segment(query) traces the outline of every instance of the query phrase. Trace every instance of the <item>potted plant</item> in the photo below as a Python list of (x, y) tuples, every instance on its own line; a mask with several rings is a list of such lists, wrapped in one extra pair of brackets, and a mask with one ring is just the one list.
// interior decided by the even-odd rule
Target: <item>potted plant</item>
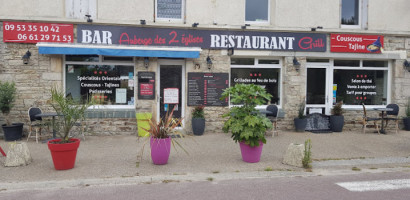
[(231, 107), (228, 113), (224, 114), (223, 117), (228, 117), (228, 120), (224, 122), (223, 131), (227, 133), (230, 131), (232, 135), (231, 136), (235, 142), (239, 142), (242, 156), (242, 159), (246, 162), (254, 163), (259, 162), (262, 151), (263, 144), (266, 144), (265, 134), (266, 130), (272, 128), (272, 124), (266, 116), (260, 114), (256, 109), (256, 105), (262, 105), (272, 97), (272, 96), (265, 91), (265, 89), (257, 85), (251, 84), (236, 84), (235, 86), (225, 89), (222, 95), (221, 100), (230, 97), (231, 104), (240, 105)]
[(300, 105), (299, 103), (298, 113), (298, 117), (294, 119), (295, 130), (298, 132), (304, 132), (306, 128), (307, 122), (307, 121), (306, 117), (304, 113), (305, 107), (305, 102), (303, 99), (303, 101)]
[(410, 131), (410, 98), (409, 98), (405, 108), (405, 114), (407, 116), (403, 118), (403, 122), (405, 129), (405, 130)]
[(23, 128), (24, 123), (11, 123), (8, 116), (11, 110), (14, 106), (13, 102), (15, 101), (16, 95), (16, 91), (15, 84), (14, 82), (8, 83), (10, 82), (1, 82), (0, 80), (0, 109), (4, 116), (7, 123), (2, 125), (2, 126), (4, 134), (4, 137), (6, 141), (11, 141), (20, 140), (22, 136)]
[(49, 102), (56, 112), (59, 117), (56, 121), (54, 127), (53, 127), (60, 136), (60, 138), (51, 140), (47, 142), (53, 160), (54, 166), (56, 170), (63, 170), (70, 169), (74, 167), (76, 158), (77, 150), (80, 144), (80, 140), (76, 138), (69, 138), (69, 134), (73, 126), (81, 119), (85, 118), (85, 112), (92, 102), (90, 102), (83, 104), (71, 98), (66, 98), (64, 92), (59, 90), (55, 86), (51, 90), (51, 98)]
[(205, 123), (204, 110), (204, 106), (202, 105), (200, 106), (196, 106), (192, 112), (192, 127), (194, 135), (201, 135), (204, 133)]
[(344, 124), (344, 115), (343, 117), (344, 109), (342, 108), (343, 102), (341, 101), (337, 103), (336, 103), (332, 109), (331, 112), (332, 115), (330, 117), (330, 127), (333, 132), (342, 132), (342, 131)]
[(149, 121), (150, 129), (141, 128), (149, 133), (150, 138), (151, 158), (155, 165), (163, 165), (168, 163), (170, 153), (171, 143), (172, 143), (174, 147), (176, 143), (179, 146), (185, 151), (177, 140), (172, 139), (172, 136), (175, 135), (178, 137), (183, 137), (183, 135), (175, 129), (182, 123), (182, 119), (174, 120), (173, 117), (173, 113), (176, 107), (174, 107), (171, 112), (167, 112), (165, 116), (159, 120), (159, 122), (151, 118)]

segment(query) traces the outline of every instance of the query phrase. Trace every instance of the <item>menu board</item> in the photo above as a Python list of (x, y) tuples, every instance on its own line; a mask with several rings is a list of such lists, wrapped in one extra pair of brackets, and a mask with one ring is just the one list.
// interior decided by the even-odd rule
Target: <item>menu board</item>
[(155, 72), (138, 72), (138, 99), (143, 99), (150, 100), (155, 99)]
[(188, 106), (196, 106), (200, 105), (209, 106), (228, 106), (228, 99), (221, 100), (221, 95), (224, 89), (229, 87), (229, 73), (188, 73)]

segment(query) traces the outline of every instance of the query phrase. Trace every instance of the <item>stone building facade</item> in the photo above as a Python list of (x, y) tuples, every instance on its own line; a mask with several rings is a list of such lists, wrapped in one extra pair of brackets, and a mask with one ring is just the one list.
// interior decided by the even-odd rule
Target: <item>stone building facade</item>
[[(298, 0), (286, 1), (289, 5), (279, 0), (269, 5), (271, 17), (268, 24), (252, 24), (243, 28), (237, 24), (243, 25), (243, 21), (236, 18), (228, 18), (235, 13), (231, 9), (226, 14), (216, 1), (211, 1), (212, 12), (219, 12), (213, 15), (229, 17), (216, 17), (197, 15), (191, 13), (199, 8), (187, 2), (186, 7), (186, 19), (182, 22), (170, 22), (151, 19), (152, 14), (149, 8), (155, 5), (145, 5), (147, 9), (143, 9), (141, 16), (132, 16), (147, 20), (147, 25), (143, 25), (132, 19), (128, 19), (126, 14), (118, 19), (107, 11), (109, 6), (102, 3), (96, 9), (100, 11), (91, 23), (81, 19), (73, 19), (55, 11), (51, 13), (53, 18), (43, 17), (37, 13), (0, 16), (0, 81), (15, 81), (17, 88), (17, 98), (14, 109), (10, 112), (11, 121), (28, 123), (27, 110), (31, 107), (41, 107), (44, 112), (51, 112), (52, 108), (47, 103), (50, 97), (50, 90), (52, 86), (57, 86), (67, 89), (66, 81), (68, 62), (65, 54), (40, 54), (38, 46), (34, 43), (20, 43), (4, 42), (4, 22), (62, 23), (74, 25), (73, 37), (74, 43), (80, 43), (77, 29), (81, 26), (90, 24), (109, 27), (114, 30), (124, 26), (150, 29), (161, 28), (167, 29), (172, 28), (193, 31), (220, 31), (226, 33), (232, 32), (263, 33), (273, 33), (324, 34), (326, 38), (326, 50), (321, 52), (307, 52), (295, 50), (277, 51), (236, 48), (233, 55), (228, 55), (227, 48), (202, 48), (197, 58), (178, 58), (183, 64), (183, 103), (181, 107), (184, 120), (184, 130), (188, 133), (192, 133), (190, 122), (193, 106), (188, 105), (188, 74), (193, 72), (198, 73), (225, 73), (232, 77), (232, 70), (236, 64), (232, 60), (241, 59), (278, 60), (272, 68), (279, 70), (279, 89), (278, 93), (280, 112), (279, 129), (284, 130), (294, 130), (293, 120), (298, 114), (298, 107), (301, 102), (306, 100), (308, 91), (307, 84), (309, 80), (309, 70), (317, 68), (325, 63), (327, 71), (341, 69), (334, 66), (336, 60), (352, 60), (359, 61), (362, 68), (365, 61), (380, 61), (388, 63), (385, 67), (385, 88), (377, 93), (384, 96), (383, 103), (373, 104), (369, 107), (381, 107), (389, 103), (397, 103), (400, 107), (399, 116), (404, 116), (404, 108), (410, 96), (410, 72), (402, 66), (404, 61), (410, 57), (410, 33), (396, 24), (383, 25), (385, 19), (376, 18), (374, 12), (381, 9), (385, 3), (378, 1), (369, 5), (373, 10), (369, 10), (368, 27), (357, 29), (343, 29), (331, 15), (322, 21), (324, 29), (315, 31), (309, 29), (313, 26), (316, 27), (319, 23), (310, 16), (302, 19), (309, 25), (298, 24), (297, 20), (298, 16), (291, 18), (281, 8), (288, 6), (301, 4)], [(151, 112), (155, 118), (159, 118), (160, 97), (154, 93), (154, 99), (137, 99), (138, 85), (136, 75), (140, 72), (155, 72), (157, 77), (159, 70), (159, 66), (167, 59), (160, 57), (149, 57), (149, 63), (146, 68), (144, 56), (132, 56), (133, 75), (135, 82), (132, 87), (134, 99), (131, 107), (116, 107), (89, 109), (87, 116), (87, 134), (95, 135), (137, 134), (137, 124), (134, 113), (141, 112)], [(384, 38), (383, 51), (376, 54), (354, 53), (339, 53), (331, 52), (331, 34), (370, 35), (378, 35)], [(223, 120), (222, 115), (228, 111), (230, 105), (225, 106), (205, 106), (205, 112), (206, 124), (205, 133), (222, 132)], [(359, 123), (362, 113), (360, 105), (346, 105), (345, 110), (345, 125), (344, 130), (360, 131), (362, 127)], [(328, 103), (325, 107), (310, 105), (306, 107), (323, 109), (324, 114), (329, 114), (332, 104)], [(234, 2), (230, 0), (224, 3), (232, 2), (236, 11), (243, 8), (242, 4), (247, 1)], [(23, 64), (22, 57), (28, 51), (32, 53), (28, 64)], [(333, 7), (336, 1), (330, 1), (323, 5), (328, 10), (337, 9)], [(207, 68), (207, 57), (212, 59), (212, 69)], [(191, 27), (193, 20), (198, 20), (199, 24), (198, 28)], [(297, 69), (294, 64), (294, 57), (302, 65)], [(328, 98), (332, 98), (331, 90), (327, 89)], [(4, 123), (4, 118), (0, 114), (0, 124)], [(377, 115), (376, 111), (370, 111), (369, 115)], [(217, 19), (222, 22), (226, 19), (226, 23), (217, 23)], [(322, 4), (321, 0), (312, 3)], [(404, 2), (399, 0), (396, 6)], [(205, 8), (205, 14), (211, 11)], [(130, 5), (134, 4), (129, 1), (125, 1)], [(322, 12), (314, 15), (324, 15)], [(334, 76), (330, 73), (325, 76)], [(159, 81), (156, 76), (156, 85)], [(381, 19), (380, 23), (374, 21)], [(380, 94), (384, 92), (389, 94)]]

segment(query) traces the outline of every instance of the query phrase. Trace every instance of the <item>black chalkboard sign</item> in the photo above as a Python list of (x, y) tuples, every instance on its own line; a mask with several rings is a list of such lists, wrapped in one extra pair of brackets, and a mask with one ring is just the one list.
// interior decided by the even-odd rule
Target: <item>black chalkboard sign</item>
[(229, 87), (229, 73), (188, 73), (188, 106), (196, 106), (200, 105), (209, 106), (228, 106), (228, 99), (221, 100), (220, 98), (223, 90)]
[(155, 99), (155, 72), (138, 72), (138, 99)]
[(308, 131), (329, 131), (330, 129), (330, 124), (329, 122), (330, 118), (329, 116), (317, 113), (312, 113), (314, 114), (309, 114), (307, 117), (307, 125), (305, 130)]

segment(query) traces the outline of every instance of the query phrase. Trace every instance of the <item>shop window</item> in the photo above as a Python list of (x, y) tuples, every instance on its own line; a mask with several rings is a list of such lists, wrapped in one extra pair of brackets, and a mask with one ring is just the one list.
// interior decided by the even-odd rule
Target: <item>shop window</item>
[(156, 0), (155, 2), (156, 6), (155, 13), (156, 18), (160, 20), (182, 20), (184, 17), (184, 8), (185, 0)]
[(279, 60), (269, 60), (265, 59), (267, 60), (263, 59), (259, 59), (258, 62), (258, 64), (279, 64)]
[(97, 55), (67, 55), (66, 57), (66, 61), (70, 61), (87, 62), (98, 62), (99, 60), (99, 56)]
[(133, 57), (121, 57), (109, 56), (105, 57), (96, 55), (67, 55), (65, 58), (65, 87), (66, 95), (78, 100), (85, 101), (93, 100), (98, 108), (100, 105), (104, 105), (104, 108), (129, 108), (134, 106), (134, 68)]
[(342, 28), (366, 28), (367, 26), (367, 4), (368, 0), (341, 0), (341, 22)]
[(231, 58), (231, 65), (254, 65), (255, 63), (255, 59), (253, 58)]
[(329, 63), (329, 59), (323, 59), (311, 58), (307, 58), (306, 62), (307, 61), (309, 63)]
[(334, 69), (334, 79), (333, 88), (336, 89), (333, 94), (336, 98), (336, 102), (342, 101), (346, 105), (360, 105), (363, 103), (366, 105), (381, 105), (386, 104), (388, 89), (387, 84), (388, 70), (352, 70)]
[(386, 61), (363, 61), (363, 67), (388, 67), (388, 62)]
[[(241, 60), (240, 64), (247, 60), (247, 66), (231, 64), (231, 72), (230, 85), (233, 86), (240, 83), (247, 84), (252, 84), (259, 85), (266, 89), (267, 92), (273, 96), (267, 104), (280, 104), (281, 88), (281, 66), (279, 60), (271, 59), (264, 59), (244, 58), (233, 58), (232, 60)], [(262, 63), (267, 62), (266, 64), (250, 64), (250, 60), (253, 63)], [(273, 64), (267, 64), (269, 63), (275, 63)], [(250, 67), (249, 65), (254, 65)], [(246, 59), (242, 60), (241, 59)]]
[(95, 19), (97, 18), (97, 14), (96, 10), (97, 6), (97, 0), (65, 0), (65, 5), (66, 16), (67, 18), (78, 19), (86, 19), (88, 18), (84, 15), (91, 15), (90, 19)]
[(352, 67), (359, 67), (360, 65), (360, 60), (334, 60), (334, 66)]
[(113, 56), (104, 56), (103, 59), (103, 61), (108, 62), (133, 62), (133, 57), (129, 57)]
[(265, 22), (263, 23), (269, 22), (269, 17), (270, 1), (268, 0), (246, 0), (245, 11), (245, 21), (248, 22)]
[(134, 84), (133, 76), (134, 74), (134, 66), (102, 65), (90, 65), (70, 64), (66, 64), (65, 70), (66, 78), (66, 92), (67, 96), (70, 96), (75, 99), (80, 99), (84, 101), (93, 99), (96, 105), (134, 105), (134, 94), (133, 90)]

